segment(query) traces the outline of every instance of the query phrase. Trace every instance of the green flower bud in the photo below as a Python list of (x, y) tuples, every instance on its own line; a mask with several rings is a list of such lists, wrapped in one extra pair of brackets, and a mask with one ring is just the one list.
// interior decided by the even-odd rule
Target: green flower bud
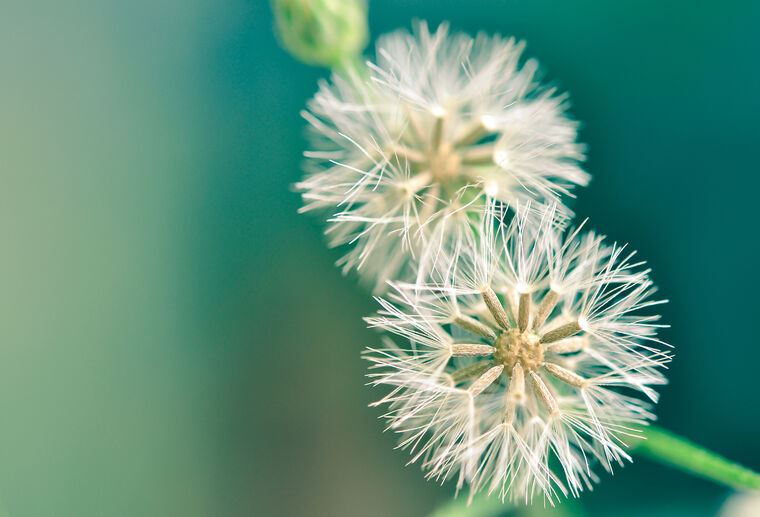
[(277, 31), (282, 45), (297, 58), (305, 63), (330, 67), (335, 67), (355, 59), (361, 52), (366, 44), (368, 36), (366, 2), (362, 0), (273, 0), (272, 4), (276, 22)]

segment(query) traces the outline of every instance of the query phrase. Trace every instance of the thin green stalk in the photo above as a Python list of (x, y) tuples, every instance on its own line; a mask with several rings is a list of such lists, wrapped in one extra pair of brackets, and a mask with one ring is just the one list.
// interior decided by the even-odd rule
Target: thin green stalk
[(368, 76), (368, 70), (365, 64), (363, 56), (360, 54), (352, 54), (344, 56), (344, 59), (337, 63), (332, 67), (333, 72), (349, 75), (354, 73), (360, 77), (365, 78)]
[[(693, 475), (698, 476), (740, 490), (760, 490), (760, 474), (740, 465), (668, 431), (655, 426), (650, 426), (643, 431), (643, 438), (630, 445), (633, 453)], [(487, 497), (480, 495), (475, 498), (469, 507), (463, 499), (450, 502), (435, 511), (430, 517), (495, 517), (503, 514), (511, 509), (511, 505), (504, 505), (495, 497)], [(559, 507), (567, 510), (567, 503)], [(531, 506), (521, 511), (530, 511)]]
[(760, 474), (753, 471), (739, 464), (726, 459), (668, 431), (652, 425), (644, 431), (644, 439), (637, 442), (633, 447), (634, 453), (666, 465), (703, 478), (741, 490), (760, 490)]

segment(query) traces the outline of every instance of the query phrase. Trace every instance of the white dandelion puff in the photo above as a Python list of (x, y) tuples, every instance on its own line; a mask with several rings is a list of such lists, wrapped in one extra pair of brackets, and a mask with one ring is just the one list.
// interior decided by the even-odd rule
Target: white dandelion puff
[[(650, 406), (658, 400), (654, 388), (667, 382), (661, 370), (672, 358), (656, 335), (660, 327), (659, 316), (648, 312), (658, 304), (648, 273), (625, 247), (605, 244), (602, 236), (557, 228), (548, 208), (540, 225), (525, 225), (525, 208), (519, 209), (508, 227), (498, 227), (499, 212), (492, 203), (487, 210), (484, 225), (500, 228), (490, 233), (483, 228), (486, 245), (459, 249), (440, 263), (423, 284), (394, 284), (378, 315), (367, 320), (370, 326), (388, 331), (409, 344), (401, 347), (388, 340), (383, 348), (367, 350), (372, 385), (389, 387), (391, 392), (376, 404), (389, 408), (383, 416), (400, 436), (400, 447), (411, 451), (412, 461), (420, 462), (428, 477), (442, 482), (456, 477), (458, 489), (469, 485), (471, 495), (479, 491), (526, 503), (541, 495), (552, 505), (561, 496), (577, 496), (599, 479), (592, 469), (598, 465), (610, 473), (615, 465), (631, 460), (625, 446), (653, 416)], [(488, 272), (475, 278), (470, 272)]]
[(575, 185), (586, 185), (590, 178), (578, 165), (584, 158), (584, 147), (576, 141), (577, 123), (566, 116), (567, 97), (538, 82), (536, 61), (522, 59), (524, 43), (498, 36), (449, 34), (446, 24), (431, 33), (425, 23), (419, 23), (412, 34), (402, 31), (378, 39), (375, 60), (364, 69), (333, 74), (331, 82), (323, 82), (303, 113), (311, 128), (312, 150), (307, 153), (307, 177), (295, 187), (303, 194), (304, 211), (317, 210), (331, 214), (327, 232), (330, 245), (351, 247), (340, 262), (345, 271), (356, 269), (381, 291), (389, 280), (411, 277), (416, 270), (423, 274), (432, 268), (441, 250), (449, 250), (467, 231), (489, 198), (516, 205), (530, 202), (537, 213), (546, 205), (556, 205), (559, 218), (572, 215), (563, 202)]

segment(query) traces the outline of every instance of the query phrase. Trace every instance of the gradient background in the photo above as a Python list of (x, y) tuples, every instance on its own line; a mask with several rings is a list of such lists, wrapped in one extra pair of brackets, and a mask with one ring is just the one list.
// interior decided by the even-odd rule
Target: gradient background
[[(365, 387), (359, 349), (378, 341), (359, 319), (375, 309), (369, 295), (333, 267), (339, 252), (325, 249), (318, 220), (295, 214), (300, 202), (289, 186), (299, 179), (304, 125), (297, 114), (326, 72), (296, 63), (275, 43), (269, 6), (264, 0), (5, 2), (0, 24), (0, 516), (421, 516), (449, 497), (452, 489), (424, 482), (417, 467), (402, 467), (406, 459), (366, 405), (377, 395)], [(375, 0), (369, 9), (372, 35), (409, 25), (411, 19), (452, 20), (455, 29), (496, 31), (524, 38), (550, 78), (572, 94), (574, 115), (583, 122), (593, 180), (574, 207), (612, 238), (630, 241), (650, 263), (663, 295), (673, 301), (663, 310), (677, 354), (658, 411), (663, 425), (757, 469), (760, 465), (758, 389), (758, 228), (756, 222), (760, 101), (760, 2), (633, 2)], [(580, 501), (588, 514), (625, 516), (714, 515), (729, 491), (642, 460), (608, 477)]]

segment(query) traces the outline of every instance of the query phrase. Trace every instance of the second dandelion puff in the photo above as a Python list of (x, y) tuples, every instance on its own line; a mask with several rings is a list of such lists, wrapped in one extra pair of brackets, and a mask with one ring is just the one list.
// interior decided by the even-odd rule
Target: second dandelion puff
[(432, 32), (421, 22), (413, 35), (403, 31), (378, 39), (376, 59), (365, 68), (334, 74), (331, 84), (323, 83), (304, 114), (312, 130), (312, 151), (306, 153), (309, 160), (307, 177), (297, 185), (305, 200), (304, 210), (322, 210), (331, 214), (327, 231), (331, 245), (351, 245), (341, 262), (345, 270), (357, 269), (379, 292), (385, 289), (387, 280), (425, 275), (440, 252), (453, 247), (490, 198), (513, 203), (530, 201), (535, 209), (557, 203), (559, 217), (571, 215), (562, 202), (575, 185), (585, 185), (590, 177), (578, 166), (584, 157), (583, 146), (576, 142), (577, 124), (566, 116), (566, 97), (538, 84), (536, 61), (521, 61), (523, 44), (497, 36), (449, 34), (445, 25)]

